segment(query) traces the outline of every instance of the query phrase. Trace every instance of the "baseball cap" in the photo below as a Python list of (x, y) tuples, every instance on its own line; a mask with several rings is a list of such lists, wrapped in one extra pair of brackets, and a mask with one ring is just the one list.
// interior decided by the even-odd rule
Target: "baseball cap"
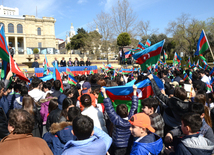
[(151, 125), (151, 121), (149, 116), (144, 113), (138, 113), (134, 115), (133, 115), (130, 120), (129, 119), (130, 124), (144, 128), (146, 128), (150, 131), (154, 133), (155, 131), (155, 130)]
[(82, 89), (82, 93), (87, 93), (89, 91), (87, 90), (91, 88), (91, 84), (89, 82), (85, 82), (84, 84), (83, 82)]

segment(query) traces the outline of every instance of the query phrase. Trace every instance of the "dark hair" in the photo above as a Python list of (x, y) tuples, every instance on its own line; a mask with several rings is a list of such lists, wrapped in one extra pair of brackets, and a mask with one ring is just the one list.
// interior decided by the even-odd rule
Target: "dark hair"
[(34, 77), (32, 80), (31, 86), (34, 88), (37, 88), (41, 82), (41, 81), (38, 77)]
[(202, 68), (199, 72), (199, 73), (204, 74), (205, 74), (205, 70), (203, 69)]
[(182, 100), (183, 102), (186, 98), (187, 100), (187, 93), (185, 89), (184, 88), (176, 87), (175, 86), (174, 95), (174, 96)]
[(34, 101), (32, 97), (28, 95), (26, 95), (23, 97), (22, 104), (22, 108), (28, 112), (32, 115), (36, 114), (35, 113), (34, 105)]
[(5, 87), (4, 82), (0, 81), (0, 90)]
[(198, 114), (202, 115), (204, 112), (204, 105), (201, 103), (195, 102), (191, 104), (191, 111)]
[(163, 74), (166, 75), (168, 74), (168, 70), (163, 70)]
[(106, 86), (106, 81), (103, 79), (101, 79), (97, 81), (97, 84), (101, 86), (101, 87)]
[(60, 80), (55, 80), (53, 86), (54, 84), (54, 89), (58, 91), (58, 89), (59, 91), (61, 87), (61, 83)]
[(174, 73), (176, 76), (180, 76), (180, 71), (176, 70), (175, 69)]
[(49, 113), (54, 110), (58, 108), (58, 100), (56, 99), (51, 99), (49, 103), (48, 109)]
[(18, 91), (16, 90), (21, 91), (21, 86), (23, 85), (19, 84), (15, 84), (14, 86), (14, 90), (16, 91)]
[(206, 103), (206, 96), (203, 94), (197, 94), (194, 99), (195, 102), (202, 103), (204, 106), (204, 114), (205, 114), (204, 118), (207, 124), (211, 127), (212, 127), (212, 121), (209, 114), (209, 108), (205, 105)]
[(21, 86), (21, 96), (28, 95), (28, 88), (25, 86)]
[(125, 104), (121, 104), (117, 106), (116, 109), (116, 113), (122, 118), (124, 118), (128, 116), (128, 109), (126, 105)]
[(93, 121), (90, 117), (81, 115), (82, 116), (77, 116), (73, 121), (73, 130), (74, 134), (78, 139), (79, 140), (84, 140), (89, 138), (90, 137), (94, 127), (94, 125)]
[(64, 94), (67, 96), (72, 93), (73, 95), (74, 96), (76, 92), (76, 89), (73, 87), (71, 87), (71, 88), (64, 91)]
[(97, 75), (92, 75), (90, 81), (91, 85), (93, 83), (97, 83)]
[(73, 107), (69, 108), (67, 115), (68, 117), (68, 119), (71, 123), (77, 116), (81, 115), (81, 111), (79, 107)]
[(195, 70), (192, 74), (192, 79), (194, 80), (198, 80), (199, 79), (199, 75)]
[(51, 90), (52, 85), (51, 84), (50, 82), (47, 82), (43, 84), (43, 88), (48, 88), (46, 89)]
[(200, 129), (202, 125), (202, 121), (200, 115), (200, 114), (191, 113), (187, 113), (183, 115), (181, 119), (184, 125), (185, 126), (189, 126), (191, 130), (192, 133), (198, 132)]
[(154, 113), (155, 112), (158, 106), (158, 102), (155, 98), (149, 97), (151, 98), (147, 98), (141, 101), (141, 104), (143, 107), (146, 106), (150, 109), (153, 108), (154, 109)]
[(81, 96), (80, 100), (82, 104), (85, 108), (88, 107), (90, 107), (92, 103), (90, 95), (86, 94), (85, 94)]
[(9, 119), (8, 124), (14, 128), (13, 133), (14, 134), (27, 134), (32, 132), (34, 127), (34, 117), (25, 110), (21, 109), (14, 109), (16, 110), (11, 110), (9, 114)]
[(61, 116), (65, 116), (63, 117), (67, 118), (67, 108), (72, 105), (76, 106), (72, 103), (74, 102), (69, 98), (65, 98), (63, 101), (62, 106)]

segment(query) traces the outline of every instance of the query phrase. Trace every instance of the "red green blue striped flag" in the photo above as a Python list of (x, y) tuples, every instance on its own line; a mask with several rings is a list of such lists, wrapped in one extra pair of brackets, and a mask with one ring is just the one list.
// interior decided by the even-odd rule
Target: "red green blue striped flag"
[(203, 29), (202, 31), (197, 44), (197, 49), (195, 53), (195, 55), (199, 55), (206, 51), (209, 47), (209, 43), (205, 33)]
[[(131, 109), (132, 102), (133, 90), (133, 86), (127, 85), (129, 86), (124, 85), (126, 86), (119, 86), (109, 87), (105, 87), (106, 91), (106, 93), (108, 96), (112, 101), (113, 106), (116, 110), (117, 105), (122, 104), (126, 104), (129, 110)], [(147, 79), (145, 80), (140, 82), (136, 84), (137, 88), (137, 95), (139, 99), (138, 108), (138, 112), (142, 111), (141, 110), (141, 102), (140, 100), (147, 98), (153, 95), (153, 93), (151, 85), (148, 84), (150, 83), (149, 79)]]
[(70, 75), (74, 77), (73, 73), (72, 73), (68, 67), (66, 68), (66, 72), (69, 76)]
[(57, 68), (55, 68), (55, 72), (56, 80), (59, 80), (61, 84), (60, 92), (63, 92), (64, 89), (62, 81), (61, 76)]
[(206, 89), (207, 91), (211, 91), (212, 93), (212, 86), (210, 84), (206, 84)]
[(126, 59), (132, 56), (132, 52), (131, 51), (127, 51), (126, 53), (125, 51), (125, 57)]
[(214, 67), (213, 67), (209, 74), (210, 74), (211, 77), (214, 77)]
[(151, 46), (151, 42), (148, 38), (145, 45), (145, 46), (150, 47)]
[(189, 80), (189, 78), (186, 72), (183, 79), (185, 82), (185, 80)]
[(49, 67), (46, 55), (45, 53), (44, 66), (44, 74), (48, 75), (50, 71), (49, 71), (48, 67)]
[(173, 64), (178, 64), (182, 59), (175, 51), (173, 62)]
[(146, 46), (140, 42), (139, 42), (137, 46), (139, 48), (142, 50), (146, 49), (148, 47)]
[(74, 85), (78, 84), (77, 83), (77, 80), (72, 76), (69, 74), (68, 77), (68, 83)]
[(157, 62), (160, 58), (161, 53), (165, 40), (163, 40), (139, 52), (134, 54), (133, 57), (136, 61), (136, 63), (140, 64), (142, 70), (146, 70), (147, 69), (146, 64), (150, 64), (152, 65), (157, 63)]

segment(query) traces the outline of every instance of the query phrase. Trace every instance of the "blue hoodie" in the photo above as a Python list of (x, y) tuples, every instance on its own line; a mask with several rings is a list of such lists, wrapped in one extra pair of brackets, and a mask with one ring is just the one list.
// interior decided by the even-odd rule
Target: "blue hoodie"
[(100, 155), (106, 155), (106, 153), (111, 145), (112, 141), (111, 137), (103, 131), (102, 130), (95, 127), (94, 128), (94, 135), (87, 139), (83, 140), (71, 140), (65, 144), (64, 151), (62, 154), (63, 155)]
[(131, 154), (129, 155), (148, 155), (150, 153), (152, 155), (158, 155), (161, 151), (163, 147), (163, 143), (162, 138), (158, 136), (153, 133), (150, 133), (138, 142), (134, 142), (131, 152)]

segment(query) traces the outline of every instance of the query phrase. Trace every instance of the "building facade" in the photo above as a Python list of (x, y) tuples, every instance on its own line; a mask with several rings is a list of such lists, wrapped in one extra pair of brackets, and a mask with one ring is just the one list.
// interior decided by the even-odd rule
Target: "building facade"
[(0, 25), (4, 25), (5, 34), (8, 45), (12, 47), (14, 50), (16, 55), (17, 54), (33, 54), (33, 49), (38, 48), (40, 53), (43, 54), (54, 54), (58, 52), (56, 48), (55, 28), (55, 24), (56, 20), (54, 18), (50, 17), (37, 18), (37, 17), (30, 15), (17, 16), (11, 15), (0, 15)]

